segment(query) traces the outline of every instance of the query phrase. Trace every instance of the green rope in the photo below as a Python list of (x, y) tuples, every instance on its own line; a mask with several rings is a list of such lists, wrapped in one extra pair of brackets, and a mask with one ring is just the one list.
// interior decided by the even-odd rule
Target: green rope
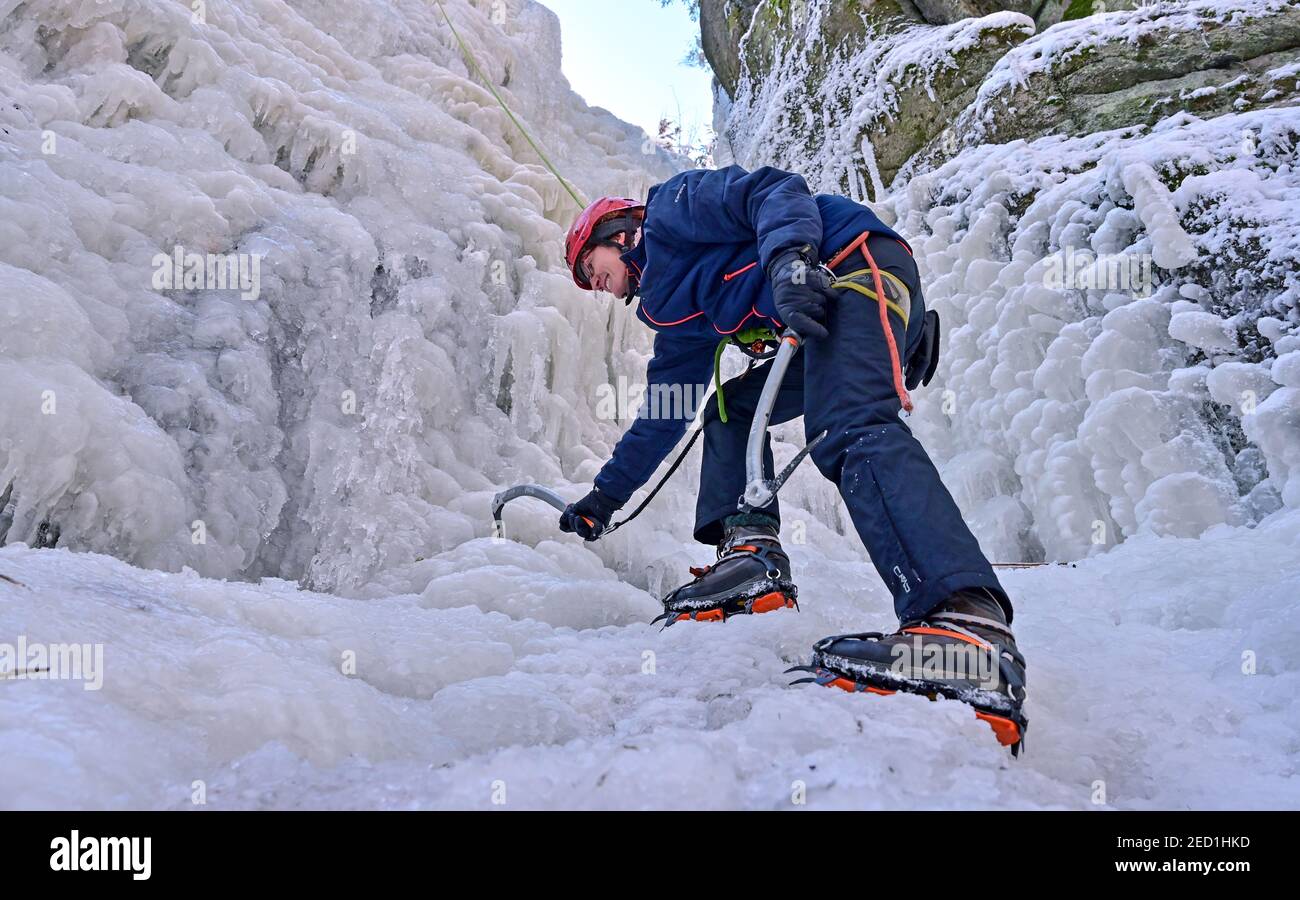
[[(715, 393), (717, 397), (720, 421), (726, 425), (728, 421), (725, 404), (720, 362), (723, 351), (732, 339), (724, 338), (718, 344), (715, 350), (714, 367), (714, 373)], [(760, 340), (769, 341), (775, 341), (779, 338), (772, 329), (760, 326), (748, 329), (735, 336), (741, 343), (750, 344)]]
[(480, 67), (474, 55), (462, 38), (449, 17), (442, 0), (436, 0), (446, 22), (473, 70), (484, 84), (509, 118), (542, 160), (548, 169), (560, 183), (579, 207), (584, 208), (588, 205), (575, 190), (559, 173), (547, 156), (516, 117), (500, 95), (493, 84)]
[(714, 370), (715, 391), (720, 419), (724, 425), (728, 422), (725, 405), (720, 367), (720, 362), (722, 354), (730, 339), (725, 338), (718, 343), (715, 351)]

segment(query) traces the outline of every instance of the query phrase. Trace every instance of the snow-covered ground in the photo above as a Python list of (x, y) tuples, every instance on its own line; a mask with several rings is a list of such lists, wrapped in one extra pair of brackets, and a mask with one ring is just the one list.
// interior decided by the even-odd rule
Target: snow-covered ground
[[(1233, 170), (1232, 200), (1263, 209), (1256, 245), (1277, 247), (1270, 321), (1202, 307), (1193, 279), (1154, 300), (1087, 290), (1054, 294), (1029, 283), (1075, 237), (1099, 252), (1143, 249), (1148, 230), (1171, 236), (1174, 261), (1187, 249), (1168, 217), (1208, 191), (1160, 192), (1158, 153), (1107, 158), (1103, 139), (968, 152), (881, 208), (914, 233), (928, 293), (951, 327), (939, 381), (917, 395), (916, 426), (993, 557), (1087, 557), (1075, 566), (1006, 572), (1029, 670), (1027, 754), (1015, 763), (964, 706), (788, 686), (783, 672), (828, 633), (891, 627), (889, 600), (830, 487), (805, 465), (782, 494), (804, 611), (661, 631), (650, 626), (659, 596), (711, 553), (688, 542), (698, 453), (637, 523), (592, 546), (556, 532), (554, 511), (527, 499), (507, 507), (508, 541), (491, 537), (489, 498), (503, 485), (537, 480), (579, 497), (625, 425), (596, 412), (610, 385), (640, 378), (651, 341), (625, 306), (578, 292), (562, 269), (560, 236), (576, 208), (468, 68), (436, 5), (419, 0), (208, 0), (204, 21), (171, 0), (0, 2), (0, 497), (0, 672), (25, 668), (7, 649), (71, 643), (103, 648), (102, 681), (0, 679), (0, 807), (163, 807), (335, 807), (792, 807), (805, 791), (808, 807), (1128, 807), (1297, 806), (1300, 543), (1300, 370), (1290, 263), (1296, 190), (1290, 122), (1274, 111), (1250, 120), (1258, 155), (1230, 152), (1230, 127), (1156, 135), (1162, 153), (1183, 137), (1209, 168)], [(680, 166), (606, 111), (588, 109), (560, 77), (556, 19), (528, 0), (446, 0), (447, 10), (491, 79), (582, 192), (636, 195)], [(256, 291), (159, 287), (156, 259), (177, 249), (261, 258)], [(1243, 429), (1221, 442), (1199, 417), (1208, 396), (1227, 406), (1249, 389), (1259, 402), (1221, 413)], [(1023, 239), (1010, 254), (1008, 212), (1032, 186)], [(1251, 323), (1274, 356), (1225, 343)], [(1193, 246), (1232, 253), (1212, 216)], [(28, 547), (57, 524), (60, 550)]]
[[(1198, 540), (1140, 537), (1077, 566), (1014, 571), (1004, 577), (1019, 606), (1018, 633), (1030, 665), (1027, 752), (1015, 761), (963, 704), (902, 695), (880, 698), (812, 686), (788, 687), (783, 668), (806, 660), (812, 642), (829, 633), (891, 625), (889, 600), (869, 563), (795, 548), (803, 610), (661, 629), (645, 624), (659, 609), (652, 595), (629, 586), (572, 538), (530, 545), (482, 538), (421, 563), (406, 573), (413, 592), (362, 600), (305, 592), (284, 581), (241, 584), (137, 569), (105, 556), (0, 548), (0, 586), (2, 634), (24, 633), (31, 642), (103, 643), (102, 687), (95, 691), (76, 681), (0, 681), (0, 807), (189, 808), (201, 787), (208, 808), (626, 808), (1293, 808), (1300, 805), (1300, 622), (1293, 611), (1300, 577), (1300, 515), (1290, 512), (1252, 531), (1221, 527)], [(521, 501), (506, 512), (511, 521), (549, 520), (547, 508)]]

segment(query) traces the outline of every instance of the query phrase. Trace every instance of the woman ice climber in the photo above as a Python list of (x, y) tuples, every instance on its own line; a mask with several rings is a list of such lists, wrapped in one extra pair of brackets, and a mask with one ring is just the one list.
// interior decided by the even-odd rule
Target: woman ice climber
[[(784, 380), (770, 420), (778, 424), (803, 415), (805, 436), (828, 433), (810, 454), (821, 474), (836, 484), (875, 567), (893, 595), (899, 626), (892, 634), (870, 633), (828, 637), (815, 645), (810, 671), (815, 682), (883, 694), (898, 690), (965, 700), (1014, 751), (1023, 736), (1024, 663), (1010, 628), (1012, 604), (928, 456), (898, 413), (911, 407), (908, 389), (930, 379), (937, 356), (937, 316), (927, 314), (911, 247), (867, 207), (835, 195), (812, 195), (803, 177), (768, 167), (751, 172), (735, 167), (684, 172), (651, 189), (645, 201), (603, 197), (580, 214), (567, 235), (567, 261), (577, 286), (639, 301), (635, 314), (656, 333), (647, 373), (647, 399), (677, 385), (683, 396), (696, 396), (713, 374), (719, 342), (743, 335), (742, 345), (792, 329), (805, 340)], [(744, 455), (750, 422), (767, 372), (764, 365), (723, 384), (704, 410), (704, 449), (693, 536), (717, 547), (716, 560), (662, 600), (669, 622), (726, 618), (794, 605), (796, 593), (788, 555), (779, 542), (780, 514), (777, 501), (749, 514), (737, 511), (746, 480)], [(683, 416), (647, 415), (644, 407), (595, 479), (593, 490), (562, 513), (561, 528), (593, 541), (678, 442), (689, 423)], [(763, 449), (768, 478), (773, 467), (770, 443)]]

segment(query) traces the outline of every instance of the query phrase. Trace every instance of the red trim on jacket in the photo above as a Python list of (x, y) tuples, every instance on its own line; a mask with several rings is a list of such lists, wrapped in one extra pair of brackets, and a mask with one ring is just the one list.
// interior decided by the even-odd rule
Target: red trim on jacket
[(678, 325), (696, 317), (705, 314), (702, 310), (681, 319), (671, 322), (660, 322), (654, 319), (646, 310), (644, 304), (641, 304), (640, 308), (643, 315), (653, 324), (662, 327), (668, 327)]
[(745, 315), (739, 323), (732, 329), (725, 331), (713, 325), (714, 329), (720, 334), (733, 334), (738, 331), (750, 317), (755, 316), (768, 319), (776, 324), (779, 329), (784, 329), (784, 325), (774, 317), (770, 317), (758, 312), (756, 307), (751, 307), (751, 311)]
[(758, 265), (757, 261), (755, 261), (738, 270), (723, 275), (723, 281), (728, 282)]

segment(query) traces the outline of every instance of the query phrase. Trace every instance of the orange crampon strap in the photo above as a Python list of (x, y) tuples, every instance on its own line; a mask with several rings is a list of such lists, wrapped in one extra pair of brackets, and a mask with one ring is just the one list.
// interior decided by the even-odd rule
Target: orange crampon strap
[(957, 631), (929, 626), (916, 626), (902, 629), (902, 633), (949, 637), (987, 649), (992, 649), (989, 644), (969, 635)]
[(860, 249), (870, 268), (878, 304), (881, 325), (887, 342), (890, 358), (894, 387), (903, 409), (910, 413), (914, 407), (904, 382), (899, 353), (888, 319), (887, 301), (879, 269), (867, 246), (867, 241), (872, 232), (868, 231), (863, 233), (835, 256), (826, 266), (832, 270), (841, 263), (856, 249)]

